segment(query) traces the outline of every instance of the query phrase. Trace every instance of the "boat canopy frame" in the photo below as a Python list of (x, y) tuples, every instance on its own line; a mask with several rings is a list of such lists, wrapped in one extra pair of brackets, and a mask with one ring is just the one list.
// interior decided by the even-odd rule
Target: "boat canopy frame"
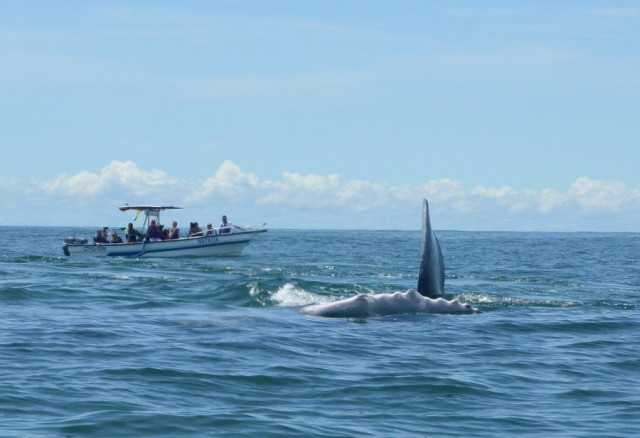
[(148, 228), (152, 220), (155, 220), (158, 226), (162, 225), (161, 224), (160, 219), (160, 212), (165, 210), (176, 209), (182, 209), (182, 207), (168, 206), (161, 206), (139, 205), (126, 205), (117, 208), (121, 211), (124, 212), (131, 210), (135, 210), (138, 212), (145, 212), (145, 217), (144, 222), (142, 227), (142, 231), (145, 232)]

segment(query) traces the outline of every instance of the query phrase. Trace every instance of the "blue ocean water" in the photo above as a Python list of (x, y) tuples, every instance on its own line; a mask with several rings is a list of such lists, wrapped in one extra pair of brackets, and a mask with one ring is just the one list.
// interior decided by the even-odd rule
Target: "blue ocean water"
[(476, 315), (398, 315), (360, 320), (326, 319), (299, 314), (300, 306), (366, 293), (402, 291), (416, 286), (421, 233), (417, 231), (328, 231), (272, 230), (258, 237), (236, 258), (133, 259), (65, 258), (60, 245), (65, 236), (90, 236), (93, 229), (0, 227), (0, 437), (226, 436), (409, 437), (632, 437), (640, 432), (640, 234), (437, 232), (446, 262), (446, 296), (470, 303), (484, 311)]

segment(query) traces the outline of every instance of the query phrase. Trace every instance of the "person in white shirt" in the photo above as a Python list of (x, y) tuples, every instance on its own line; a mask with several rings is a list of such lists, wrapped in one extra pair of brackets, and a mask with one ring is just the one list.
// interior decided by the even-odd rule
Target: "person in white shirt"
[(240, 226), (238, 226), (228, 222), (226, 215), (222, 215), (222, 223), (220, 226), (219, 234), (230, 233), (233, 231), (233, 228), (244, 230), (244, 228)]

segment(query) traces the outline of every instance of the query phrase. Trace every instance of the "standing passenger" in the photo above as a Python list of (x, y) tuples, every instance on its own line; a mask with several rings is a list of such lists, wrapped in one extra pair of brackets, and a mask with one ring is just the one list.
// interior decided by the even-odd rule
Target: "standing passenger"
[(244, 230), (244, 228), (240, 226), (238, 226), (228, 222), (227, 219), (226, 215), (222, 215), (222, 223), (220, 226), (219, 234), (230, 233), (231, 233), (233, 228)]

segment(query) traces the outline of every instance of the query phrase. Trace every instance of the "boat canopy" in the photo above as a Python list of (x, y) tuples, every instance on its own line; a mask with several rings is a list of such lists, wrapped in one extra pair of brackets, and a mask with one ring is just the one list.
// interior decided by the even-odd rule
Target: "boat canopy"
[(129, 210), (136, 210), (145, 211), (149, 210), (160, 211), (171, 209), (182, 209), (181, 207), (169, 206), (162, 206), (140, 205), (135, 205), (131, 206), (128, 205), (119, 207), (118, 208), (120, 211), (125, 212)]

